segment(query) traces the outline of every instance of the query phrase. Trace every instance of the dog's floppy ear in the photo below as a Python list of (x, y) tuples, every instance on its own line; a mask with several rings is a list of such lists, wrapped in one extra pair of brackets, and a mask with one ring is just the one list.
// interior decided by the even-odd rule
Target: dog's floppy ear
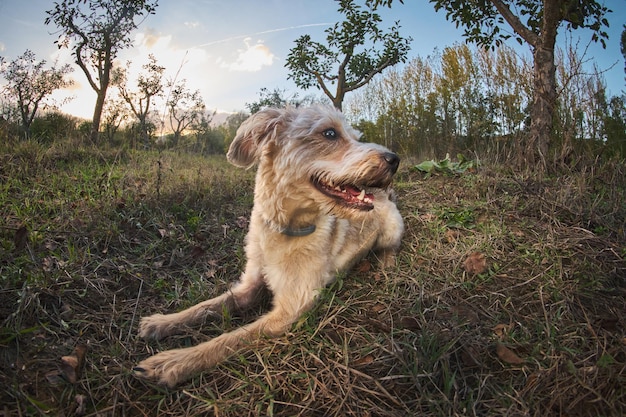
[(261, 156), (263, 146), (274, 139), (277, 133), (284, 111), (284, 110), (273, 108), (269, 108), (260, 111), (254, 114), (244, 121), (238, 129), (235, 137), (229, 148), (227, 155), (228, 161), (234, 165), (241, 167), (248, 168), (255, 164)]

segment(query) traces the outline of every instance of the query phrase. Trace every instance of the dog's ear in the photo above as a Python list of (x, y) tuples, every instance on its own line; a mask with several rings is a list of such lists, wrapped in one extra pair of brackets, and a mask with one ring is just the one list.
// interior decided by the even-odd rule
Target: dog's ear
[(261, 156), (263, 147), (275, 138), (285, 111), (281, 109), (269, 108), (260, 111), (254, 114), (244, 121), (238, 129), (235, 137), (229, 148), (227, 155), (228, 161), (234, 165), (241, 167), (248, 168), (254, 165)]

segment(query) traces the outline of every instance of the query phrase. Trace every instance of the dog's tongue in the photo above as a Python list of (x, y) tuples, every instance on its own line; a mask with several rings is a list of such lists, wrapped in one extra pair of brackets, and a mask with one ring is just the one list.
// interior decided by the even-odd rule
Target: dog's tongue
[(347, 185), (343, 187), (344, 190), (349, 193), (353, 196), (358, 196), (360, 193), (361, 195), (361, 190), (355, 187), (350, 185)]
[(359, 199), (357, 200), (363, 201), (363, 199), (367, 197), (368, 199), (373, 200), (374, 196), (371, 194), (367, 194), (366, 195), (365, 190), (361, 190), (355, 187), (350, 185), (343, 186), (343, 190), (352, 198)]

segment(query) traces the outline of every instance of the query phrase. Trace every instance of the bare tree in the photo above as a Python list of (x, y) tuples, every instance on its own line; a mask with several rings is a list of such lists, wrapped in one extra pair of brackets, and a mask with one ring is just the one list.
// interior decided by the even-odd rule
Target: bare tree
[(153, 14), (157, 5), (157, 0), (64, 0), (54, 4), (54, 8), (45, 12), (49, 15), (45, 20), (45, 24), (54, 23), (59, 29), (59, 38), (56, 42), (59, 47), (72, 48), (75, 61), (84, 73), (92, 89), (96, 92), (97, 96), (92, 122), (91, 140), (97, 143), (101, 118), (114, 61), (120, 51), (132, 45), (130, 34), (140, 23), (135, 22), (135, 18), (145, 18), (145, 15)]
[(170, 126), (174, 132), (173, 145), (177, 145), (183, 131), (197, 123), (199, 123), (202, 117), (206, 112), (206, 107), (200, 94), (200, 90), (190, 91), (186, 86), (186, 80), (183, 80), (177, 84), (169, 80), (167, 87), (170, 91), (167, 103)]
[(126, 67), (115, 69), (113, 75), (113, 84), (118, 87), (121, 97), (129, 106), (131, 111), (138, 121), (141, 138), (145, 146), (148, 147), (150, 138), (149, 131), (151, 127), (148, 121), (148, 117), (152, 100), (157, 96), (161, 94), (163, 90), (162, 75), (166, 68), (157, 64), (156, 58), (150, 53), (148, 63), (142, 66), (144, 71), (138, 76), (136, 89), (131, 89), (128, 84), (128, 72), (131, 62), (127, 62)]
[(69, 80), (64, 77), (74, 70), (68, 64), (58, 68), (54, 66), (45, 69), (46, 61), (44, 60), (37, 62), (34, 53), (27, 49), (23, 55), (5, 65), (4, 59), (0, 56), (0, 73), (8, 83), (3, 92), (9, 101), (13, 101), (16, 105), (21, 125), (25, 138), (30, 138), (30, 127), (38, 111), (46, 99), (56, 90), (73, 84), (73, 80)]
[(122, 123), (126, 121), (130, 115), (127, 109), (126, 104), (123, 100), (117, 99), (108, 99), (105, 103), (102, 121), (103, 133), (106, 139), (110, 143), (112, 143)]

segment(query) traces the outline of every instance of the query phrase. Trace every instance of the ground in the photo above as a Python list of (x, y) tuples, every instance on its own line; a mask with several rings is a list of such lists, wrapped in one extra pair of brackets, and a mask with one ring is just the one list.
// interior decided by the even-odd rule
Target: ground
[(242, 247), (252, 202), (253, 172), (230, 167), (223, 156), (204, 157), (173, 153), (99, 149), (68, 143), (48, 147), (22, 142), (0, 153), (0, 407), (4, 416), (41, 415), (149, 415), (408, 416), (622, 416), (626, 409), (626, 165), (614, 161), (552, 177), (539, 177), (484, 163), (464, 173), (425, 175), (406, 157), (394, 184), (407, 228), (396, 266), (383, 271), (373, 258), (361, 263), (322, 294), (319, 303), (283, 337), (264, 341), (173, 390), (137, 381), (130, 369), (155, 351), (194, 344), (251, 320), (259, 311), (240, 317), (225, 316), (183, 335), (149, 343), (136, 337), (139, 318), (157, 312), (174, 312), (222, 292), (237, 278), (244, 263)]

